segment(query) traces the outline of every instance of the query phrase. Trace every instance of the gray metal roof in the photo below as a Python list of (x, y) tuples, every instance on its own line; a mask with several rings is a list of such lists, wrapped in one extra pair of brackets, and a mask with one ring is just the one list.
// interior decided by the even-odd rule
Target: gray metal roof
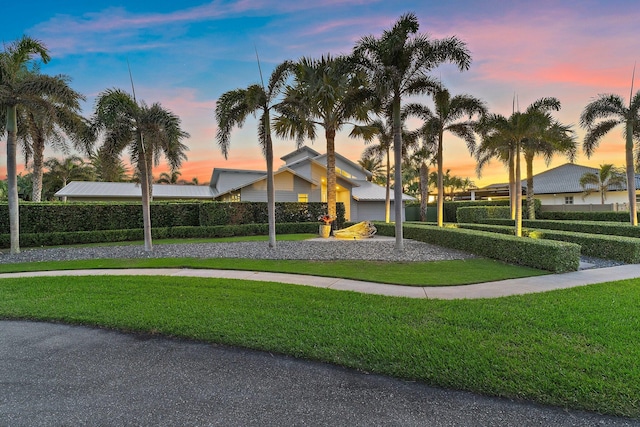
[[(365, 180), (354, 180), (359, 186), (352, 188), (352, 197), (357, 201), (386, 201), (386, 188)], [(403, 194), (402, 199), (404, 201), (414, 201), (417, 199), (409, 195)], [(391, 190), (390, 196), (390, 200), (394, 200), (393, 190)]]
[(262, 177), (266, 176), (266, 172), (262, 171), (243, 170), (235, 169), (224, 169), (216, 168), (213, 173), (210, 185), (213, 189), (215, 194), (217, 195), (236, 190), (258, 180)]
[[(140, 184), (134, 183), (110, 182), (73, 181), (55, 194), (56, 197), (87, 198), (141, 198), (141, 189)], [(208, 186), (157, 184), (153, 184), (152, 190), (154, 198), (179, 199), (213, 199), (213, 194), (212, 189)]]
[[(584, 191), (579, 181), (582, 176), (586, 173), (597, 173), (600, 169), (569, 163), (562, 165), (548, 170), (534, 176), (534, 190), (536, 194), (576, 193), (581, 193)], [(635, 181), (636, 189), (640, 189), (640, 175), (635, 175)], [(626, 183), (611, 190), (626, 190)], [(522, 181), (522, 185), (526, 188), (526, 179)]]

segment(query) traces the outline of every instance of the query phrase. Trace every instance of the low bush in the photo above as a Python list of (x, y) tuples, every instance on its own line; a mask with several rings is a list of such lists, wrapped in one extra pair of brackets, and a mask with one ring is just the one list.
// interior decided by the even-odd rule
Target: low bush
[[(523, 236), (527, 236), (535, 239), (544, 239), (574, 243), (580, 245), (581, 254), (594, 257), (619, 261), (627, 263), (640, 263), (640, 239), (628, 237), (553, 230), (523, 228)], [(471, 230), (478, 230), (497, 233), (514, 235), (514, 230), (513, 226), (507, 226), (483, 224), (459, 224), (460, 227)]]
[[(526, 239), (482, 231), (454, 228), (446, 228), (412, 224), (403, 226), (403, 234), (405, 238), (412, 239), (445, 247), (466, 251), (477, 255), (495, 259), (510, 263), (546, 270), (558, 273), (577, 270), (579, 265), (580, 247), (576, 244), (535, 239)], [(394, 236), (395, 234), (394, 224), (374, 223), (380, 235)]]
[[(629, 212), (573, 212), (564, 212), (548, 211), (546, 212), (541, 212), (536, 218), (548, 220), (566, 220), (589, 221), (600, 221), (623, 222), (630, 222), (630, 216)], [(638, 216), (640, 219), (640, 212)]]
[(484, 220), (497, 218), (502, 219), (510, 219), (511, 215), (511, 211), (509, 206), (472, 206), (468, 207), (461, 207), (456, 210), (457, 219), (456, 217), (458, 223), (478, 223)]
[[(143, 240), (143, 229), (124, 229), (122, 230), (105, 230), (70, 232), (36, 233), (25, 233), (20, 236), (20, 243), (22, 247), (30, 247), (51, 246), (128, 241)], [(152, 235), (153, 239), (174, 238), (207, 238), (258, 235), (268, 235), (268, 224), (248, 224), (246, 225), (216, 226), (203, 227), (195, 226), (161, 227), (152, 229)], [(318, 233), (318, 222), (306, 222), (304, 223), (284, 223), (276, 224), (276, 233), (281, 234), (306, 233)], [(10, 236), (3, 233), (0, 237), (0, 248), (10, 248)]]
[[(640, 238), (640, 227), (636, 227), (627, 223), (596, 221), (570, 221), (548, 220), (523, 220), (522, 225), (529, 228), (568, 231), (586, 233), (632, 237)], [(489, 218), (478, 221), (482, 223), (497, 225), (514, 225), (514, 221), (509, 219), (506, 220), (502, 219)], [(463, 221), (468, 223), (473, 221)]]

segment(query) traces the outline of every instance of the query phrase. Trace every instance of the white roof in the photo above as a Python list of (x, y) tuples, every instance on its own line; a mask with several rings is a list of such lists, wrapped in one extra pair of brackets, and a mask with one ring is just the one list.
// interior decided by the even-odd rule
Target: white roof
[[(58, 197), (89, 198), (141, 198), (141, 189), (140, 184), (134, 183), (110, 182), (73, 181), (54, 194)], [(208, 186), (157, 184), (153, 184), (152, 190), (154, 198), (179, 199), (213, 199), (213, 194), (212, 189)]]
[[(365, 180), (356, 180), (357, 186), (352, 187), (352, 197), (357, 201), (386, 201), (386, 188)], [(402, 194), (402, 201), (414, 201), (417, 199), (407, 194)], [(394, 193), (392, 188), (390, 194), (390, 200), (394, 201)]]

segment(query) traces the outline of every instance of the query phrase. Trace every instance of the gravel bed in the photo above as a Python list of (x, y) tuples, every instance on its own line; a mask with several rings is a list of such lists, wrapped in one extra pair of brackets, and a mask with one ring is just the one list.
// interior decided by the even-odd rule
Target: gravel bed
[(169, 257), (274, 259), (339, 260), (351, 259), (359, 260), (402, 261), (432, 261), (476, 258), (471, 254), (415, 241), (405, 240), (405, 250), (400, 254), (394, 250), (395, 242), (391, 240), (343, 241), (330, 239), (326, 241), (285, 241), (277, 242), (276, 248), (269, 248), (267, 242), (210, 243), (194, 244), (173, 244), (155, 245), (150, 253), (144, 251), (142, 245), (126, 246), (37, 249), (27, 249), (17, 255), (0, 254), (0, 264), (24, 262), (117, 258), (165, 258)]

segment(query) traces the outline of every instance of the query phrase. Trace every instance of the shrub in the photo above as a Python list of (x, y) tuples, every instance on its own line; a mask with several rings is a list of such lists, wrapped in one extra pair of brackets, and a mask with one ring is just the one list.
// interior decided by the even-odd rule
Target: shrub
[[(585, 233), (611, 235), (640, 238), (640, 227), (636, 227), (627, 223), (596, 221), (569, 221), (547, 220), (523, 220), (523, 226), (530, 228), (568, 231)], [(481, 221), (482, 223), (500, 225), (514, 225), (513, 220), (486, 219)]]
[(490, 218), (495, 218), (510, 219), (511, 215), (511, 209), (507, 206), (470, 206), (466, 207), (461, 207), (457, 209), (456, 214), (458, 223), (478, 223)]
[[(457, 209), (462, 207), (483, 206), (509, 206), (509, 200), (497, 200), (495, 201), (463, 201), (445, 202), (443, 207), (444, 213), (444, 222), (457, 222)], [(540, 200), (534, 198), (536, 217), (539, 217), (541, 204)], [(523, 200), (523, 212), (526, 212), (526, 200)]]
[[(565, 212), (547, 211), (540, 214), (541, 215), (536, 215), (536, 218), (548, 220), (567, 220), (590, 221), (600, 221), (623, 222), (629, 222), (630, 217), (629, 212)], [(640, 213), (638, 215), (640, 219)]]
[[(546, 239), (574, 243), (580, 245), (582, 255), (614, 260), (628, 263), (640, 263), (640, 239), (628, 237), (554, 230), (536, 229), (523, 229), (523, 236), (527, 236), (535, 239)], [(506, 226), (483, 224), (458, 224), (466, 229), (479, 230), (513, 235), (514, 231), (513, 226)]]
[[(579, 265), (580, 248), (577, 244), (531, 239), (527, 239), (481, 231), (453, 228), (444, 228), (411, 224), (404, 226), (403, 233), (404, 237), (450, 248), (466, 251), (477, 255), (500, 260), (506, 262), (542, 269), (558, 273), (577, 270)], [(375, 223), (379, 234), (393, 236), (395, 231), (393, 224)]]
[[(54, 246), (93, 243), (116, 242), (143, 240), (143, 229), (124, 229), (122, 230), (108, 230), (43, 233), (27, 233), (20, 236), (21, 247)], [(216, 226), (203, 227), (195, 226), (165, 227), (152, 229), (152, 235), (153, 239), (172, 238), (207, 238), (258, 235), (268, 235), (268, 224), (248, 224), (246, 225)], [(280, 234), (303, 233), (318, 233), (318, 222), (306, 222), (304, 223), (286, 223), (276, 224), (276, 232)], [(10, 236), (3, 233), (0, 237), (0, 247), (5, 248), (10, 247)]]

